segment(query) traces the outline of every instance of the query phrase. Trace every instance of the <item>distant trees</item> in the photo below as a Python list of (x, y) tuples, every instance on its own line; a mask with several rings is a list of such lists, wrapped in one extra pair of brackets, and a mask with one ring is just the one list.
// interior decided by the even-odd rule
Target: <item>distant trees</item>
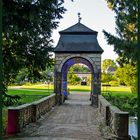
[(137, 78), (136, 80), (137, 74), (136, 75), (137, 70), (135, 66), (134, 68), (134, 66), (130, 64), (127, 64), (122, 67), (118, 67), (118, 68), (115, 73), (115, 76), (119, 83), (119, 84), (129, 86), (131, 87), (131, 91), (134, 93), (136, 93), (137, 88), (136, 90), (136, 84), (137, 80), (136, 82)]
[(109, 85), (109, 81), (110, 82), (114, 79), (112, 74), (108, 73), (102, 73), (101, 78), (101, 82), (104, 83), (108, 83)]
[(109, 59), (105, 59), (105, 61), (104, 59), (101, 65), (102, 70), (101, 77), (101, 82), (104, 83), (108, 83), (113, 80), (114, 80), (114, 78), (113, 74), (108, 71), (109, 68), (111, 67), (117, 69), (117, 65), (116, 64), (113, 60)]
[(101, 65), (102, 69), (102, 73), (106, 73), (109, 67), (111, 66), (113, 68), (117, 68), (117, 66), (115, 62), (113, 62), (115, 61), (110, 59), (106, 59), (104, 60), (103, 60)]
[(76, 74), (72, 73), (71, 73), (69, 74), (68, 75), (68, 83), (72, 85), (76, 85), (80, 83), (81, 79), (82, 78), (79, 78)]
[[(134, 65), (130, 63), (126, 64), (123, 64), (123, 67), (120, 65), (117, 66), (115, 62), (113, 60), (109, 59), (105, 59), (102, 63), (102, 69), (101, 82), (103, 83), (107, 83), (113, 85), (122, 85), (129, 86), (131, 87), (131, 91), (134, 93), (136, 93), (136, 85), (137, 69)], [(108, 69), (110, 66), (115, 68), (116, 69), (113, 74), (109, 73), (108, 70)]]
[(77, 70), (77, 65), (76, 67), (74, 66), (70, 67), (70, 68), (68, 72), (67, 80), (69, 84), (74, 85), (76, 85), (80, 83), (81, 79), (75, 74), (74, 73), (75, 67)]
[(79, 72), (83, 73), (86, 72), (84, 73), (89, 72), (90, 72), (90, 70), (86, 65), (77, 64), (73, 65), (71, 68), (70, 66), (70, 70), (74, 71), (75, 72)]
[(44, 82), (50, 80), (48, 81), (53, 82), (53, 78), (54, 74), (53, 76), (54, 68), (54, 66), (50, 66), (52, 67), (47, 67), (45, 71), (40, 72), (40, 76), (41, 74), (40, 78), (37, 77), (33, 77), (29, 79), (28, 76), (28, 72), (27, 68), (22, 68), (17, 75), (13, 81), (12, 85), (13, 84), (20, 85), (27, 83), (33, 83), (40, 82)]
[[(84, 65), (74, 64), (76, 65), (71, 66), (68, 72), (68, 83), (74, 85), (80, 84), (80, 83), (82, 79), (75, 74), (76, 73), (85, 73), (90, 72), (89, 68)], [(88, 80), (88, 81), (92, 78), (88, 77), (87, 76)]]

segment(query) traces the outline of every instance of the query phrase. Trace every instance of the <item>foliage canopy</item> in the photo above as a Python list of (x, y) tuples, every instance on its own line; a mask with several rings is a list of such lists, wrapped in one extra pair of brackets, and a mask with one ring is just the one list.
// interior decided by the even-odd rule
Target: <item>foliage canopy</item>
[(32, 80), (33, 77), (41, 78), (41, 76), (40, 72), (44, 71), (45, 69), (53, 64), (53, 59), (51, 59), (49, 52), (52, 51), (52, 44), (53, 40), (51, 38), (52, 31), (58, 27), (59, 20), (62, 18), (62, 14), (67, 10), (62, 6), (64, 2), (63, 0), (48, 0), (50, 1), (44, 0), (3, 0), (3, 15), (2, 19), (3, 21), (2, 42), (3, 48), (2, 52), (3, 58), (3, 69), (4, 85), (7, 86), (14, 80), (16, 76), (22, 68), (27, 68), (27, 72), (29, 80)]
[(116, 30), (117, 36), (115, 36), (111, 34), (104, 30), (105, 31), (103, 31), (108, 43), (109, 44), (114, 46), (114, 50), (120, 57), (119, 62), (120, 64), (127, 63), (132, 63), (136, 62), (137, 52), (137, 43), (138, 25), (138, 0), (132, 0), (134, 1), (128, 0), (119, 0), (121, 1), (115, 0), (106, 0), (109, 8), (113, 11), (115, 12), (116, 16), (115, 15), (116, 23)]

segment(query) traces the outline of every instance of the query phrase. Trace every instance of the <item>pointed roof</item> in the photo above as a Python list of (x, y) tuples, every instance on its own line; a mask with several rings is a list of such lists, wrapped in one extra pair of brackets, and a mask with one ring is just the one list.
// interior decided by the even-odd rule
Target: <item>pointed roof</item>
[(93, 30), (92, 30), (81, 23), (79, 21), (78, 23), (66, 29), (59, 32), (61, 34), (70, 34), (74, 33), (74, 34), (78, 33), (83, 34), (81, 33), (88, 34), (95, 34), (99, 33), (97, 32)]
[(59, 32), (60, 33), (60, 37), (57, 45), (54, 49), (54, 52), (57, 53), (102, 53), (103, 51), (103, 50), (99, 45), (97, 39), (97, 34), (99, 33), (87, 27), (79, 22), (78, 23), (66, 29)]
[(108, 73), (114, 73), (116, 70), (117, 69), (111, 66), (109, 66), (109, 68), (107, 70)]

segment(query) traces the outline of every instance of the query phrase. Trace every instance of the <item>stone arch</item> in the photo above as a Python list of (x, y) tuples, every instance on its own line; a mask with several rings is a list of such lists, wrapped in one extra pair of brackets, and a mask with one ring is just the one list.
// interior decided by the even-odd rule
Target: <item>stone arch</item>
[(67, 76), (69, 68), (73, 65), (79, 63), (85, 64), (90, 69), (91, 73), (91, 80), (92, 78), (91, 83), (91, 93), (93, 93), (93, 83), (94, 79), (93, 81), (94, 77), (94, 68), (92, 63), (88, 60), (80, 56), (81, 57), (76, 56), (78, 57), (71, 57), (64, 62), (62, 68), (61, 67), (62, 79), (62, 93), (66, 99), (67, 97), (68, 92), (67, 89)]
[(87, 60), (91, 63), (93, 67), (95, 72), (99, 71), (98, 70), (98, 69), (94, 61), (94, 60), (91, 59), (87, 56), (79, 54), (74, 54), (76, 55), (72, 55), (68, 56), (62, 60), (61, 64), (59, 65), (57, 69), (59, 73), (60, 72), (61, 72), (63, 66), (65, 62), (74, 57), (79, 57), (83, 58)]
[[(72, 55), (67, 54), (67, 56), (65, 53), (65, 57), (64, 59), (63, 55), (55, 57), (57, 58), (61, 58), (61, 62), (62, 63), (57, 64), (56, 68), (55, 66), (54, 85), (54, 92), (58, 95), (56, 96), (61, 96), (59, 100), (59, 102), (64, 101), (62, 100), (67, 99), (67, 75), (63, 69), (63, 68), (68, 61), (74, 58), (80, 58), (86, 60), (91, 65), (92, 69), (92, 71), (91, 69), (92, 73), (91, 90), (91, 104), (95, 106), (98, 106), (98, 96), (100, 93), (100, 68), (99, 70), (95, 64), (96, 60), (97, 62), (97, 59), (95, 59), (95, 62), (90, 57), (87, 56), (89, 55), (71, 54)], [(77, 63), (81, 63), (79, 62), (81, 61), (77, 62)], [(60, 62), (60, 59), (58, 59), (59, 60)]]

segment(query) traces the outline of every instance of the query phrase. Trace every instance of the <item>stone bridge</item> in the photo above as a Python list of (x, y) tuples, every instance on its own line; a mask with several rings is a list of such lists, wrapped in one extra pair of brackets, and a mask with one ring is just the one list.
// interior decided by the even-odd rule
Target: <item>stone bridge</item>
[[(114, 107), (110, 104), (101, 96), (99, 96), (99, 106), (98, 108), (91, 106), (89, 101), (90, 93), (80, 93), (82, 92), (76, 93), (77, 92), (69, 94), (68, 99), (63, 104), (59, 106), (55, 104), (55, 94), (50, 96), (51, 97), (46, 97), (40, 100), (27, 105), (21, 106), (14, 108), (9, 108), (8, 114), (14, 117), (9, 116), (7, 131), (7, 135), (8, 134), (5, 138), (10, 140), (14, 139), (15, 140), (108, 140), (112, 140), (116, 139), (121, 140), (128, 140), (128, 113), (122, 112), (117, 108)], [(16, 124), (13, 123), (16, 119)], [(15, 135), (8, 135), (13, 133)]]

